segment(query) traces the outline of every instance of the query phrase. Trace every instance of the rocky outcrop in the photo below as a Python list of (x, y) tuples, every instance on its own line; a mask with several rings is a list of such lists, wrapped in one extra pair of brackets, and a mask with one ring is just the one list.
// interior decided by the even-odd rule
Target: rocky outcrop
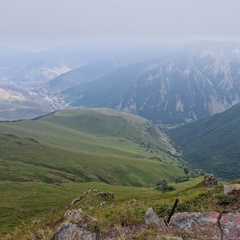
[(232, 184), (230, 185), (224, 185), (224, 194), (230, 194), (234, 191), (240, 191), (240, 184)]
[(72, 223), (76, 223), (80, 226), (86, 228), (89, 226), (97, 225), (98, 224), (98, 220), (97, 219), (87, 215), (87, 214), (83, 212), (81, 208), (77, 210), (68, 210), (65, 214), (64, 216), (67, 221)]
[(65, 213), (64, 218), (68, 221), (74, 223), (78, 223), (82, 221), (83, 215), (83, 211), (80, 209), (76, 210), (69, 210)]
[(203, 182), (206, 187), (211, 188), (218, 185), (219, 183), (216, 177), (212, 174), (206, 174), (204, 177), (204, 178)]
[(91, 232), (81, 227), (76, 224), (68, 223), (70, 222), (64, 222), (59, 228), (55, 236), (54, 240), (97, 240), (97, 236), (96, 233)]
[(80, 201), (81, 199), (82, 198), (78, 197), (74, 199), (73, 199), (71, 203), (71, 205), (73, 205)]
[(149, 226), (150, 225), (154, 224), (159, 230), (160, 231), (164, 233), (170, 233), (170, 230), (162, 219), (158, 217), (152, 208), (150, 208), (146, 211), (145, 216), (145, 224)]
[(222, 236), (223, 236), (222, 240), (240, 240), (240, 213), (235, 214), (229, 213), (227, 214), (223, 214), (220, 219), (219, 224), (220, 222), (220, 228), (222, 231)]
[(78, 202), (90, 195), (93, 196), (100, 196), (104, 198), (106, 201), (106, 199), (113, 200), (114, 200), (114, 196), (115, 197), (113, 192), (99, 192), (99, 190), (93, 189), (89, 189), (89, 190), (84, 192), (81, 196), (74, 199), (72, 201), (70, 205), (74, 205)]
[(198, 212), (192, 213), (184, 212), (182, 213), (178, 213), (173, 216), (170, 222), (170, 227), (171, 227), (176, 231), (180, 229), (188, 234), (191, 234), (199, 236), (208, 238), (209, 239), (221, 239), (221, 231), (219, 228), (219, 220), (220, 214), (216, 212), (206, 212), (202, 213)]
[(178, 213), (173, 216), (170, 223), (170, 227), (175, 231), (178, 231), (179, 229), (185, 233), (201, 237), (204, 239), (225, 240), (240, 240), (240, 213), (235, 214), (231, 213), (221, 215), (220, 213), (214, 212), (207, 212), (201, 213), (197, 212), (193, 213), (183, 212), (185, 213)]

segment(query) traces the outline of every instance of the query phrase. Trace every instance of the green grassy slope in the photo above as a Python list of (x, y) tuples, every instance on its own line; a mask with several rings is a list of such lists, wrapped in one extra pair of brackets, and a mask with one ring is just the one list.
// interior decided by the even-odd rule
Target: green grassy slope
[(164, 178), (171, 182), (176, 177), (184, 175), (183, 166), (173, 157), (168, 152), (167, 145), (161, 139), (161, 134), (157, 128), (149, 122), (139, 117), (114, 111), (107, 109), (82, 109), (78, 110), (72, 110), (60, 111), (48, 116), (43, 117), (38, 119), (15, 122), (0, 122), (0, 180), (21, 181), (41, 181), (49, 183), (57, 183), (65, 181), (101, 181), (112, 184), (139, 186), (147, 186), (154, 185), (160, 179)]
[(184, 160), (194, 167), (201, 168), (207, 172), (212, 172), (217, 176), (224, 179), (235, 179), (240, 177), (240, 171), (239, 173), (240, 163), (239, 159), (240, 155), (240, 105), (236, 105), (227, 111), (220, 114), (188, 124), (178, 128), (173, 129), (170, 131), (170, 135), (174, 142), (181, 147)]
[[(125, 224), (143, 223), (144, 213), (149, 207), (153, 207), (158, 214), (166, 219), (171, 209), (173, 203), (176, 197), (180, 199), (177, 211), (195, 210), (195, 211), (211, 209), (211, 205), (207, 200), (202, 201), (202, 198), (212, 198), (212, 194), (205, 189), (201, 189), (194, 187), (203, 179), (197, 178), (185, 183), (175, 184), (176, 191), (169, 193), (163, 193), (156, 191), (152, 188), (147, 188), (124, 186), (115, 186), (102, 183), (93, 182), (85, 183), (76, 183), (70, 182), (59, 185), (34, 182), (19, 183), (6, 181), (0, 181), (1, 200), (0, 205), (0, 239), (52, 239), (48, 233), (53, 234), (63, 221), (63, 216), (67, 209), (72, 208), (77, 209), (81, 207), (86, 213), (99, 219), (99, 227), (101, 231), (112, 226), (121, 226), (125, 221)], [(78, 204), (71, 207), (70, 204), (73, 199), (80, 196), (89, 189), (95, 189), (105, 192), (114, 192), (115, 198), (113, 201), (99, 197), (95, 197), (91, 195), (78, 203)], [(101, 201), (106, 201), (106, 206), (100, 207), (99, 205)], [(42, 220), (37, 224), (32, 224), (34, 220)]]

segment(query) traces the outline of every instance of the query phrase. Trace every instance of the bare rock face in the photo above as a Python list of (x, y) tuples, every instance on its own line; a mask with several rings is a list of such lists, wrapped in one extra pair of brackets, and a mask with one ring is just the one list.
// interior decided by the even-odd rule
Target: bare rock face
[(224, 185), (224, 194), (230, 194), (234, 191), (240, 191), (240, 184), (232, 184), (230, 185)]
[(156, 214), (152, 208), (150, 208), (146, 211), (145, 216), (145, 224), (148, 225), (154, 224), (158, 227), (159, 231), (163, 232), (164, 233), (169, 233), (170, 231), (170, 230), (166, 225), (164, 221), (156, 215)]
[(221, 231), (219, 227), (219, 222), (220, 214), (216, 212), (207, 212), (201, 213), (199, 212), (191, 213), (183, 212), (185, 213), (180, 213), (174, 214), (172, 218), (171, 217), (170, 225), (174, 230), (178, 230), (179, 229), (189, 234), (191, 234), (208, 239), (213, 239), (220, 240), (221, 238)]
[(73, 199), (71, 203), (71, 205), (73, 205), (80, 201), (81, 199), (82, 198), (78, 197), (74, 199)]
[(220, 220), (220, 227), (222, 230), (223, 238), (221, 239), (226, 240), (240, 240), (240, 213), (234, 214), (230, 213), (228, 214), (223, 214)]
[(78, 223), (82, 221), (83, 215), (83, 210), (82, 212), (81, 208), (77, 210), (68, 210), (65, 214), (64, 216), (67, 221), (74, 223)]
[(211, 188), (218, 185), (219, 182), (218, 181), (216, 177), (212, 174), (207, 174), (204, 176), (204, 180), (203, 181), (206, 187)]
[(77, 210), (68, 210), (65, 214), (64, 216), (67, 221), (73, 223), (77, 223), (79, 226), (84, 227), (92, 226), (97, 224), (98, 222), (98, 220), (97, 219), (90, 216), (89, 216), (82, 211), (81, 208)]
[(96, 233), (91, 232), (83, 228), (78, 226), (77, 224), (73, 224), (68, 222), (66, 222), (61, 225), (56, 234), (54, 240), (97, 240), (97, 236)]

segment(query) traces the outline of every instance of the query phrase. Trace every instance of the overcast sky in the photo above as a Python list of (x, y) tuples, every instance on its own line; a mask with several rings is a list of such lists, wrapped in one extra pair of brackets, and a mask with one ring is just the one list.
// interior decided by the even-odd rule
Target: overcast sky
[(240, 39), (240, 0), (0, 0), (0, 44), (10, 45), (37, 46), (47, 46), (72, 43), (80, 43), (85, 41), (108, 42), (148, 42), (173, 41), (188, 41), (206, 39)]

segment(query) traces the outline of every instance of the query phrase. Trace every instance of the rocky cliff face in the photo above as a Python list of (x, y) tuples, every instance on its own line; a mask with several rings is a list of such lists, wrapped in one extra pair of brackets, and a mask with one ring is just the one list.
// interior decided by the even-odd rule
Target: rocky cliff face
[[(78, 106), (90, 107), (94, 106), (109, 107), (122, 111), (138, 114), (150, 120), (160, 123), (186, 122), (202, 118), (217, 113), (224, 111), (239, 102), (240, 96), (240, 45), (234, 44), (217, 44), (201, 43), (186, 48), (165, 57), (144, 64), (131, 66), (101, 78), (90, 85), (79, 86), (78, 90), (74, 89), (76, 94), (70, 100), (73, 105)], [(73, 91), (68, 91), (64, 94), (71, 95)]]
[(208, 46), (203, 45), (199, 47), (192, 47), (177, 53), (172, 57), (168, 59), (157, 67), (141, 76), (138, 80), (120, 101), (116, 107), (117, 109), (135, 113), (157, 122), (186, 121), (194, 120), (224, 111), (239, 102), (240, 96), (240, 48), (233, 46), (231, 48)]

